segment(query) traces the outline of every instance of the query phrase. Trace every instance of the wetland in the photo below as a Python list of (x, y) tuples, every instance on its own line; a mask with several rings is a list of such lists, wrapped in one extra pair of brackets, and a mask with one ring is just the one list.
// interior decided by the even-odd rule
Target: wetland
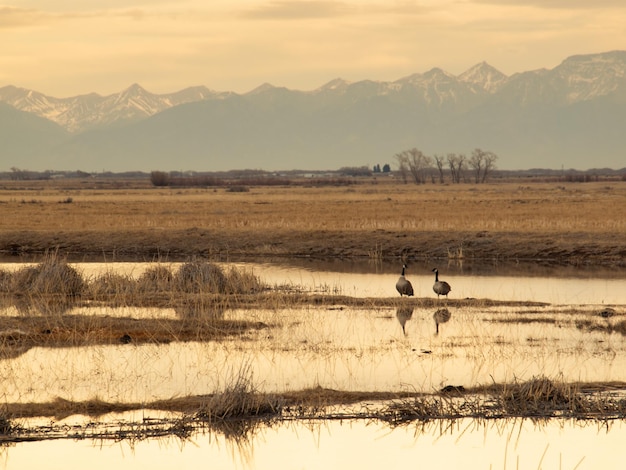
[[(97, 459), (101, 466), (170, 468), (177, 461), (191, 466), (206, 461), (221, 467), (338, 468), (353, 463), (369, 469), (393, 461), (399, 466), (418, 456), (423, 463), (481, 468), (618, 468), (613, 456), (626, 434), (626, 310), (625, 231), (626, 187), (625, 183), (444, 185), (358, 184), (347, 187), (253, 187), (241, 194), (207, 188), (98, 187), (97, 182), (41, 182), (25, 188), (13, 182), (0, 189), (3, 219), (0, 237), (0, 367), (3, 399), (0, 437), (4, 468), (42, 468), (47, 455), (75, 455), (75, 469)], [(400, 298), (394, 287), (403, 263), (416, 294)], [(434, 266), (452, 286), (451, 294), (440, 299), (432, 290)], [(434, 315), (444, 309), (447, 313), (439, 326)]]

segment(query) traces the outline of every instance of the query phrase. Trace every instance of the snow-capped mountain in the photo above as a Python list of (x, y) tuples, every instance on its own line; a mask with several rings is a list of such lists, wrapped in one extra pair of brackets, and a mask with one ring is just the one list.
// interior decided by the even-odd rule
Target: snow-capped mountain
[(103, 96), (94, 93), (66, 98), (49, 97), (38, 92), (12, 86), (6, 86), (0, 89), (0, 101), (5, 102), (19, 110), (28, 112), (53, 121), (69, 131), (75, 133), (96, 127), (142, 119), (151, 116), (168, 108), (189, 102), (200, 101), (205, 99), (223, 97), (225, 94), (212, 91), (203, 86), (191, 87), (174, 93), (159, 95), (150, 93), (136, 83), (119, 93)]
[(480, 62), (457, 77), (462, 82), (466, 83), (476, 91), (483, 91), (489, 93), (495, 93), (506, 81), (508, 77), (501, 72), (485, 62)]
[(414, 146), (427, 153), (471, 152), (476, 146), (499, 154), (498, 167), (507, 169), (572, 167), (582, 169), (601, 166), (623, 168), (626, 142), (626, 50), (570, 57), (552, 69), (531, 70), (507, 76), (483, 61), (457, 76), (436, 68), (388, 82), (368, 80), (349, 82), (337, 78), (311, 91), (297, 91), (265, 83), (247, 93), (217, 92), (201, 86), (169, 94), (155, 95), (136, 84), (119, 93), (107, 96), (92, 94), (60, 99), (12, 86), (0, 88), (0, 125), (0, 143), (3, 149), (3, 164), (9, 157), (20, 161), (7, 164), (32, 169), (134, 170), (141, 169), (163, 169), (226, 170), (238, 168), (287, 169), (326, 169), (393, 161), (393, 155)]
[[(352, 83), (336, 79), (306, 94), (313, 96), (324, 94), (338, 96), (348, 94), (357, 99), (372, 95), (409, 94), (423, 99), (425, 104), (439, 107), (455, 103), (476, 103), (476, 98), (505, 92), (504, 99), (524, 105), (535, 102), (562, 102), (571, 103), (609, 94), (624, 84), (626, 73), (626, 51), (615, 51), (602, 54), (572, 56), (550, 71), (544, 69), (519, 73), (509, 77), (485, 62), (481, 62), (456, 77), (440, 68), (434, 68), (424, 73), (417, 73), (393, 82), (363, 81)], [(0, 100), (16, 108), (53, 121), (72, 133), (76, 133), (97, 127), (143, 119), (180, 104), (212, 99), (222, 99), (235, 93), (213, 91), (203, 86), (191, 87), (174, 93), (158, 95), (149, 92), (136, 83), (119, 93), (103, 96), (94, 93), (66, 98), (58, 98), (47, 96), (35, 91), (11, 86), (0, 87)], [(252, 97), (274, 92), (278, 88), (266, 82), (246, 94)]]

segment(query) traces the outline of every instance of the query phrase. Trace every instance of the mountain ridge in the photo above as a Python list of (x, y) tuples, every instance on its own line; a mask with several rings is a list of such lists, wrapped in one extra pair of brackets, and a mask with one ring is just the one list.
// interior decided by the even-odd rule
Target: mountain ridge
[[(58, 125), (46, 130), (50, 134), (42, 150), (23, 151), (14, 138), (7, 148), (28, 166), (101, 169), (104, 163), (120, 169), (222, 169), (245, 168), (282, 169), (301, 168), (320, 169), (392, 161), (395, 153), (416, 146), (427, 153), (470, 152), (478, 146), (500, 154), (499, 166), (506, 168), (619, 166), (626, 143), (622, 128), (626, 123), (626, 51), (610, 51), (605, 53), (569, 56), (553, 69), (540, 69), (506, 75), (484, 61), (455, 76), (438, 67), (391, 81), (362, 80), (350, 83), (338, 77), (309, 92), (262, 84), (247, 93), (222, 92), (199, 86), (157, 96), (135, 83), (118, 93), (103, 96), (93, 93), (66, 98), (56, 98), (10, 85), (0, 88), (0, 102)], [(23, 132), (37, 138), (38, 130), (29, 130), (25, 120)]]
[[(454, 85), (468, 84), (471, 92), (493, 94), (509, 83), (534, 80), (545, 74), (550, 76), (554, 86), (564, 86), (564, 81), (571, 90), (567, 97), (570, 103), (607, 94), (614, 90), (615, 78), (623, 79), (626, 74), (626, 51), (615, 50), (600, 54), (574, 55), (567, 58), (553, 69), (540, 69), (521, 72), (508, 76), (484, 61), (477, 64), (456, 76), (436, 67), (422, 73), (415, 73), (391, 82), (368, 80), (350, 82), (337, 78), (312, 90), (304, 91), (274, 86), (266, 82), (239, 96), (253, 96), (280, 89), (295, 93), (314, 95), (330, 92), (340, 92), (352, 86), (376, 84), (379, 94), (397, 91), (398, 87), (411, 86), (422, 91), (426, 99), (443, 101), (453, 99), (453, 95), (446, 96), (441, 88), (444, 84), (450, 89)], [(238, 93), (227, 91), (218, 92), (205, 86), (191, 86), (178, 91), (162, 94), (156, 94), (149, 92), (136, 82), (120, 92), (104, 96), (95, 93), (59, 98), (11, 85), (0, 87), (0, 102), (5, 102), (19, 110), (29, 112), (57, 123), (69, 131), (74, 133), (97, 127), (149, 117), (171, 107), (191, 102), (212, 99), (221, 99)], [(606, 74), (607, 70), (614, 73), (599, 83), (595, 79)], [(434, 94), (433, 87), (440, 87)]]

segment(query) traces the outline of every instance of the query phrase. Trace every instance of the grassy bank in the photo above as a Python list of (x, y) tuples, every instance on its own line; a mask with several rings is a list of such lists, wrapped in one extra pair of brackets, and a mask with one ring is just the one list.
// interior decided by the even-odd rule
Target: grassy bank
[(622, 182), (600, 183), (500, 183), (481, 185), (418, 185), (380, 182), (339, 187), (251, 187), (249, 191), (237, 193), (215, 188), (64, 189), (51, 185), (30, 189), (24, 187), (0, 190), (3, 220), (0, 236), (0, 254), (21, 256), (55, 250), (74, 257), (100, 256), (110, 259), (152, 260), (157, 259), (183, 260), (195, 255), (218, 259), (254, 257), (340, 257), (394, 259), (462, 258), (468, 260), (540, 260), (558, 263), (624, 265), (626, 249), (622, 234), (626, 231), (626, 184)]

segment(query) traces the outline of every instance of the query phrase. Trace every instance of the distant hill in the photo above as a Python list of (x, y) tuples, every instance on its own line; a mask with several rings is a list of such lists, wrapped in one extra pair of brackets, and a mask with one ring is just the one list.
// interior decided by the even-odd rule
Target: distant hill
[(55, 123), (33, 114), (18, 110), (5, 103), (0, 102), (0, 160), (6, 169), (23, 167), (25, 163), (32, 168), (43, 169), (49, 169), (48, 163), (51, 163), (47, 152), (67, 141), (69, 134), (62, 127)]
[(497, 153), (499, 169), (624, 167), (626, 138), (626, 50), (569, 57), (553, 69), (534, 70), (507, 76), (483, 61), (456, 77), (438, 68), (389, 82), (365, 80), (352, 83), (337, 79), (309, 92), (263, 84), (249, 93), (216, 92), (200, 86), (165, 95), (153, 95), (136, 84), (118, 94), (104, 97), (95, 94), (59, 99), (11, 86), (0, 88), (0, 120), (14, 111), (21, 119), (6, 117), (21, 130), (1, 126), (0, 141), (11, 145), (3, 147), (3, 165), (32, 169), (79, 169), (87, 171), (170, 170), (223, 170), (246, 168), (273, 170), (306, 169), (316, 170), (394, 162), (394, 154), (415, 146), (427, 154), (470, 153), (477, 147)]

